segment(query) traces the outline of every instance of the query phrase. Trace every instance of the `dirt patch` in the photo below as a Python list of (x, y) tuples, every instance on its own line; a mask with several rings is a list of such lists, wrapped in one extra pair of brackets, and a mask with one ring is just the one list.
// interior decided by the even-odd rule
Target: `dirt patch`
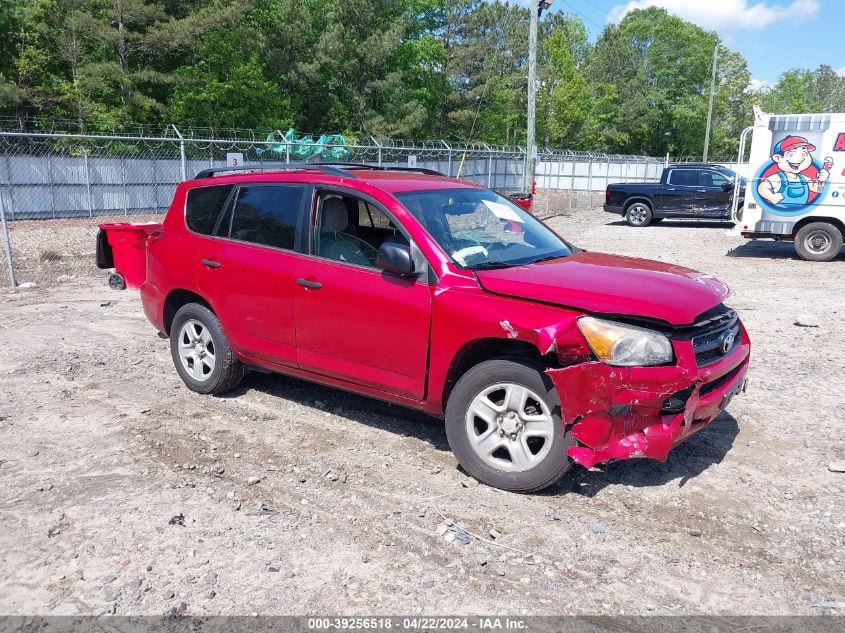
[[(843, 257), (827, 265), (797, 261), (789, 245), (742, 242), (724, 235), (727, 225), (669, 223), (633, 230), (597, 209), (552, 219), (553, 228), (583, 248), (672, 261), (715, 274), (735, 288), (729, 303), (742, 314), (754, 342), (749, 392), (733, 400), (728, 412), (671, 454), (667, 463), (624, 462), (589, 471), (574, 469), (558, 486), (543, 494), (515, 495), (480, 486), (457, 470), (440, 421), (411, 411), (280, 376), (251, 374), (236, 393), (220, 398), (192, 395), (178, 380), (167, 347), (143, 317), (137, 293), (109, 291), (104, 274), (80, 258), (81, 274), (67, 281), (0, 296), (0, 561), (0, 613), (87, 613), (160, 614), (184, 602), (191, 614), (309, 613), (708, 614), (818, 614), (845, 600), (845, 475), (828, 471), (828, 463), (845, 458), (842, 341), (845, 337), (842, 298)], [(820, 327), (796, 327), (796, 315), (814, 314)], [(47, 248), (56, 237), (38, 234)]]

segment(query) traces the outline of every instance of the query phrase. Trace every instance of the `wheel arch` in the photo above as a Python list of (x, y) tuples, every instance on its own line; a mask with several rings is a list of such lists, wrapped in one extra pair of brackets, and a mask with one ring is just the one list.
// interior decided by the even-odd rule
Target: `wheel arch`
[(838, 229), (843, 238), (845, 238), (845, 222), (835, 217), (823, 216), (808, 216), (803, 218), (794, 224), (791, 235), (793, 239), (797, 236), (798, 231), (805, 226), (812, 223), (827, 223), (832, 225)]
[(652, 200), (647, 197), (641, 196), (633, 196), (625, 200), (623, 204), (623, 211), (627, 212), (628, 208), (637, 202), (644, 203), (649, 207), (652, 212), (654, 211), (654, 204)]
[(216, 314), (215, 310), (205, 298), (195, 292), (186, 289), (178, 288), (170, 291), (165, 300), (163, 308), (163, 323), (165, 330), (165, 334), (170, 334), (170, 330), (174, 317), (180, 308), (190, 303), (197, 303), (204, 306), (212, 312)]
[(502, 338), (479, 338), (471, 341), (463, 345), (455, 355), (450, 365), (443, 388), (442, 401), (444, 409), (455, 385), (466, 372), (480, 363), (497, 358), (513, 359), (533, 362), (543, 367), (552, 366), (552, 361), (543, 355), (537, 347), (528, 342)]

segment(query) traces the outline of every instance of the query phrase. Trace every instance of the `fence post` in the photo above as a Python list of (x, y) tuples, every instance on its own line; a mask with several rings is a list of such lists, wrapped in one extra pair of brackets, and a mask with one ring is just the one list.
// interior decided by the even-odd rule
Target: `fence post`
[(157, 159), (155, 153), (153, 153), (152, 162), (152, 169), (153, 191), (153, 204), (151, 208), (158, 212), (159, 207), (158, 202), (158, 186), (157, 163)]
[(126, 160), (125, 156), (121, 158), (121, 167), (123, 186), (124, 215), (127, 216), (128, 214), (128, 200), (127, 181)]
[(84, 165), (85, 181), (89, 213), (89, 217), (93, 217), (93, 203), (91, 190), (90, 175), (90, 170), (87, 149), (87, 147), (83, 155), (84, 159)]
[(8, 178), (8, 188), (10, 207), (9, 214), (10, 212), (10, 219), (15, 219), (16, 206), (14, 192), (14, 186), (12, 180), (11, 161), (7, 152), (6, 157), (6, 171)]
[[(2, 231), (4, 243), (5, 256), (9, 280), (12, 287), (16, 287), (17, 285), (15, 277), (12, 257), (11, 252), (11, 245), (4, 207), (2, 192), (0, 192), (0, 224), (2, 224)], [(9, 186), (9, 190), (11, 193), (11, 183)]]
[(49, 153), (47, 156), (48, 179), (48, 187), (50, 199), (51, 216), (54, 220), (56, 217), (56, 213), (55, 196), (53, 175), (52, 162), (52, 157)]
[(489, 146), (485, 142), (485, 147), (487, 148), (488, 156), (487, 182), (487, 187), (492, 188), (491, 176), (492, 174), (492, 151)]
[(382, 165), (382, 147), (380, 142), (374, 137), (370, 136), (370, 139), (375, 143), (378, 148), (377, 153), (378, 166), (381, 167)]
[(445, 141), (441, 141), (447, 149), (447, 176), (451, 178), (452, 176), (452, 153), (451, 148)]
[(180, 152), (181, 174), (181, 179), (183, 182), (187, 180), (186, 163), (186, 150), (184, 138), (178, 129), (175, 124), (171, 124), (171, 126), (179, 139), (180, 139)]

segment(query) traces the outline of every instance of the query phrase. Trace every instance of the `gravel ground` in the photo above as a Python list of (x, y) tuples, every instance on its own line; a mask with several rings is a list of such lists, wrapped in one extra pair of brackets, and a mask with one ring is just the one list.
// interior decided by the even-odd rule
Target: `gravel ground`
[[(845, 458), (842, 342), (845, 337), (845, 256), (827, 265), (797, 261), (789, 244), (747, 243), (725, 236), (726, 225), (667, 223), (633, 230), (597, 209), (554, 218), (550, 224), (581, 247), (675, 262), (715, 274), (735, 288), (729, 303), (742, 314), (754, 342), (750, 387), (711, 426), (674, 451), (667, 462), (623, 462), (588, 471), (574, 468), (559, 485), (542, 494), (516, 495), (481, 486), (457, 470), (440, 421), (400, 408), (281, 376), (251, 375), (234, 394), (221, 398), (195, 396), (183, 386), (171, 364), (168, 346), (144, 319), (136, 291), (111, 292), (103, 274), (79, 258), (93, 246), (93, 223), (36, 223), (30, 239), (67, 242), (60, 252), (78, 250), (75, 267), (66, 274), (60, 260), (35, 267), (40, 273), (37, 287), (0, 296), (0, 614), (161, 614), (175, 609), (192, 614), (475, 614), (840, 614), (845, 604), (845, 477), (831, 465)], [(796, 319), (819, 326), (799, 328)]]

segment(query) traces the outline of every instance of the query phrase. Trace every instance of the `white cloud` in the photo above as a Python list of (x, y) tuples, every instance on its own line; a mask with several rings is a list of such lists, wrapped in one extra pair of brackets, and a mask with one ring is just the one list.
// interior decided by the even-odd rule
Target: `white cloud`
[(836, 73), (840, 76), (841, 76), (845, 77), (845, 66), (842, 66), (836, 70)]
[(716, 30), (724, 29), (761, 30), (777, 22), (788, 21), (801, 21), (814, 18), (820, 10), (820, 0), (791, 0), (784, 4), (772, 4), (762, 1), (752, 4), (747, 0), (631, 0), (626, 4), (620, 4), (612, 7), (607, 20), (616, 23), (632, 10), (654, 7), (661, 7), (673, 14), (707, 29)]
[(771, 82), (754, 78), (751, 78), (748, 85), (744, 91), (748, 93), (753, 92), (764, 92), (769, 90), (774, 86)]

